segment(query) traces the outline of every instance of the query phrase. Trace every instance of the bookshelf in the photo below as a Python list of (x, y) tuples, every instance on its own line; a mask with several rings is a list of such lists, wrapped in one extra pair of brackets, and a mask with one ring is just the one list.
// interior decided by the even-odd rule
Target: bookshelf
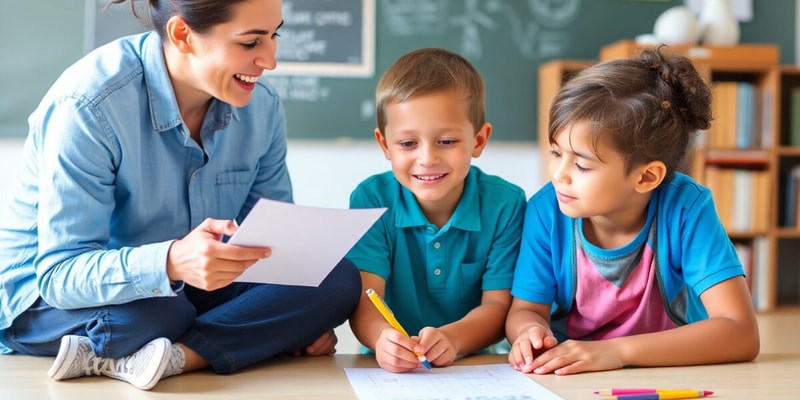
[[(768, 44), (744, 44), (735, 46), (669, 46), (672, 51), (690, 58), (712, 87), (714, 94), (712, 109), (714, 120), (710, 129), (699, 133), (689, 156), (688, 174), (712, 190), (718, 212), (744, 265), (756, 308), (761, 311), (800, 306), (800, 164), (800, 67), (779, 65), (779, 46)], [(540, 66), (539, 121), (539, 138), (544, 157), (547, 150), (547, 126), (549, 107), (561, 84), (586, 66), (591, 65), (591, 61), (554, 60)], [(601, 47), (599, 61), (631, 57), (644, 46), (625, 40)]]
[[(782, 65), (774, 70), (769, 81), (776, 93), (776, 104), (774, 108), (775, 132), (774, 162), (776, 166), (776, 178), (777, 186), (774, 206), (777, 210), (773, 234), (774, 250), (776, 258), (775, 267), (772, 272), (774, 281), (775, 307), (786, 307), (800, 305), (800, 209), (800, 185), (797, 181), (800, 177), (800, 67)], [(787, 219), (787, 214), (795, 216)]]

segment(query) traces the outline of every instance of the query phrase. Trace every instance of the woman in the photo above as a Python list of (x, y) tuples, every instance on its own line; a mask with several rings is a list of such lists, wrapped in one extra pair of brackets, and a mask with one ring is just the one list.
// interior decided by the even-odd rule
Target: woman
[(332, 329), (345, 321), (359, 300), (360, 278), (353, 264), (343, 259), (319, 287), (314, 288), (232, 282), (248, 267), (271, 253), (269, 248), (244, 248), (223, 243), (220, 239), (236, 232), (234, 220), (243, 218), (260, 197), (292, 202), (291, 184), (285, 161), (286, 150), (284, 113), (274, 89), (258, 80), (263, 70), (274, 70), (278, 31), (282, 23), (281, 0), (148, 0), (148, 17), (153, 31), (117, 40), (90, 53), (64, 72), (29, 118), (30, 131), (24, 148), (24, 165), (10, 202), (0, 220), (0, 348), (6, 352), (57, 357), (49, 373), (55, 381), (96, 374), (124, 380), (139, 388), (149, 390), (163, 377), (210, 366), (217, 373), (230, 373), (278, 354), (332, 354), (337, 340)]

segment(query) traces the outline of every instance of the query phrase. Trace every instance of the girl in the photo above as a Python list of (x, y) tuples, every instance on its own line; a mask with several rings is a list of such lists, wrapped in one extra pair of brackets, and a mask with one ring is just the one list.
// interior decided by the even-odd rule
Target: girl
[(551, 109), (549, 133), (552, 158), (549, 166), (550, 182), (529, 200), (512, 291), (513, 300), (506, 324), (506, 333), (513, 346), (508, 358), (512, 367), (522, 372), (566, 374), (622, 368), (626, 366), (673, 366), (753, 360), (760, 349), (755, 313), (743, 275), (743, 269), (715, 210), (710, 192), (679, 171), (694, 132), (710, 125), (710, 89), (687, 58), (666, 54), (662, 47), (643, 51), (638, 58), (600, 63), (581, 72), (561, 89)]

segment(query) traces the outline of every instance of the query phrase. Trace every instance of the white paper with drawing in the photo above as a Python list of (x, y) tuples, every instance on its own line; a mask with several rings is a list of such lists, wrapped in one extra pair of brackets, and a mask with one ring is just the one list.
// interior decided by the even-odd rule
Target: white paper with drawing
[(563, 399), (520, 372), (514, 370), (507, 364), (489, 364), (491, 365), (453, 366), (429, 370), (419, 369), (405, 373), (392, 373), (380, 368), (345, 368), (346, 374), (359, 400), (440, 399), (469, 399), (558, 400)]
[(259, 261), (244, 272), (236, 281), (309, 286), (318, 286), (330, 272), (380, 216), (386, 209), (338, 209), (311, 207), (264, 199), (260, 199), (252, 209), (228, 243), (245, 246), (272, 248), (272, 255)]

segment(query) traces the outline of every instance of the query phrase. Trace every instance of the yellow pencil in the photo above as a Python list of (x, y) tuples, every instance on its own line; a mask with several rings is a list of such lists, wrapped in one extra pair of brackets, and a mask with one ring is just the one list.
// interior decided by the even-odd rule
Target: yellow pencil
[[(368, 297), (379, 312), (390, 325), (396, 330), (408, 337), (409, 335), (406, 330), (399, 323), (393, 313), (384, 301), (373, 289), (370, 288), (365, 291)], [(430, 369), (432, 368), (430, 362), (421, 354), (415, 351), (414, 352), (419, 360), (426, 368)]]

